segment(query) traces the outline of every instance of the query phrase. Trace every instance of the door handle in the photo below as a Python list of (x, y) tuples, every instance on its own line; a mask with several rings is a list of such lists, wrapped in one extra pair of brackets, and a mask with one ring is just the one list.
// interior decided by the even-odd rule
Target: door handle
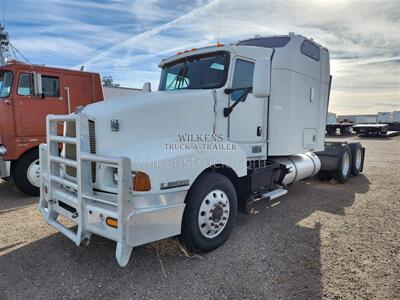
[(262, 126), (258, 126), (257, 129), (257, 136), (261, 136), (262, 134)]

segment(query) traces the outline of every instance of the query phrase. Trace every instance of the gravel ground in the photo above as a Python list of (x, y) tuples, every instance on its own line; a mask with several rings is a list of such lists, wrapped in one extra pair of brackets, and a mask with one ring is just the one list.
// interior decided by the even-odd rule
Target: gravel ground
[(319, 182), (315, 178), (291, 185), (288, 194), (274, 202), (260, 202), (254, 207), (257, 213), (246, 215), (240, 214), (233, 234), (224, 246), (203, 256), (190, 259), (177, 255), (164, 255), (160, 257), (167, 276), (165, 279), (156, 251), (148, 246), (135, 248), (128, 266), (120, 269), (114, 257), (115, 243), (99, 237), (93, 237), (89, 246), (77, 248), (67, 238), (51, 229), (42, 219), (36, 207), (37, 198), (28, 198), (6, 182), (0, 182), (0, 299), (50, 299), (73, 298), (83, 299), (100, 298), (126, 299), (147, 298), (182, 298), (211, 299), (254, 298), (271, 299), (370, 298), (400, 299), (400, 136), (389, 139), (363, 139), (362, 143), (367, 149), (365, 168), (362, 175), (350, 178), (345, 185)]

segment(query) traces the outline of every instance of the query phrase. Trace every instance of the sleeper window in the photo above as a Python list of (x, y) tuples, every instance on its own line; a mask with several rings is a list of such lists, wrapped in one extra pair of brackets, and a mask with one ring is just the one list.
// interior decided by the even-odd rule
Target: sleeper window
[[(237, 59), (235, 64), (234, 77), (233, 75), (232, 87), (233, 89), (238, 88), (243, 88), (252, 87), (253, 83), (253, 81), (254, 63), (240, 59)], [(243, 91), (239, 90), (240, 91), (236, 91), (231, 94), (231, 99), (236, 102), (243, 93)]]
[(304, 40), (301, 46), (301, 53), (315, 60), (315, 61), (319, 61), (320, 59), (320, 48), (314, 44), (307, 40)]
[(60, 95), (60, 87), (59, 78), (57, 77), (43, 76), (42, 74), (42, 83), (43, 95), (46, 97), (59, 97)]

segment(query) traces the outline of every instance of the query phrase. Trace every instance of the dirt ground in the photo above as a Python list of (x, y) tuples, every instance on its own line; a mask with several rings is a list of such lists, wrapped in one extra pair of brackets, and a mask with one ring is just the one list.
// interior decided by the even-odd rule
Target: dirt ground
[[(240, 214), (234, 231), (227, 243), (215, 251), (191, 259), (178, 255), (162, 255), (158, 258), (156, 250), (148, 246), (135, 248), (128, 266), (122, 269), (118, 266), (115, 257), (115, 243), (99, 237), (93, 237), (89, 246), (78, 248), (64, 236), (51, 229), (40, 216), (36, 206), (37, 198), (29, 198), (5, 182), (0, 182), (0, 299), (54, 299), (69, 298), (85, 299), (102, 298), (111, 299), (167, 298), (186, 299), (221, 299), (244, 298), (275, 299), (368, 298), (400, 299), (400, 136), (388, 139), (379, 138), (359, 139), (367, 149), (365, 168), (362, 175), (350, 178), (346, 184), (321, 183), (314, 178), (291, 185), (288, 194), (274, 202), (260, 202), (254, 207), (257, 213), (249, 215)], [(163, 274), (160, 259), (167, 276)]]

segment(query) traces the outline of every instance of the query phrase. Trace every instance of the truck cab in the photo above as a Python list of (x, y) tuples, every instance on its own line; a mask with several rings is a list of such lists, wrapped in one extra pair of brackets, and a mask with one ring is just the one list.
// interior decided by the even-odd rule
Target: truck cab
[[(238, 209), (246, 207), (249, 202), (259, 198), (274, 199), (287, 193), (286, 185), (317, 174), (327, 161), (340, 168), (341, 179), (345, 180), (353, 169), (362, 170), (362, 156), (353, 167), (349, 146), (340, 147), (340, 160), (335, 159), (335, 146), (323, 157), (325, 128), (330, 86), (329, 54), (327, 49), (301, 35), (288, 34), (283, 36), (257, 37), (229, 45), (218, 44), (213, 46), (183, 51), (160, 62), (161, 73), (158, 91), (143, 93), (135, 97), (135, 101), (127, 101), (123, 98), (89, 105), (77, 114), (47, 117), (47, 143), (40, 146), (41, 184), (40, 210), (47, 222), (56, 228), (78, 245), (86, 244), (92, 234), (97, 234), (117, 242), (116, 255), (119, 265), (127, 265), (133, 247), (161, 239), (177, 235), (186, 247), (194, 250), (209, 251), (223, 244), (233, 229)], [(60, 214), (78, 225), (74, 232), (57, 221)], [(61, 137), (57, 131), (57, 126), (62, 121), (67, 129)], [(65, 144), (63, 154), (57, 151), (60, 142)], [(362, 150), (358, 145), (354, 151), (363, 154)]]
[(14, 180), (17, 186), (23, 191), (32, 195), (38, 195), (40, 182), (38, 147), (40, 143), (45, 142), (46, 130), (46, 116), (50, 114), (64, 114), (72, 112), (76, 107), (103, 100), (103, 93), (99, 74), (79, 71), (75, 71), (38, 65), (32, 65), (15, 61), (13, 61), (0, 67), (0, 177)]

